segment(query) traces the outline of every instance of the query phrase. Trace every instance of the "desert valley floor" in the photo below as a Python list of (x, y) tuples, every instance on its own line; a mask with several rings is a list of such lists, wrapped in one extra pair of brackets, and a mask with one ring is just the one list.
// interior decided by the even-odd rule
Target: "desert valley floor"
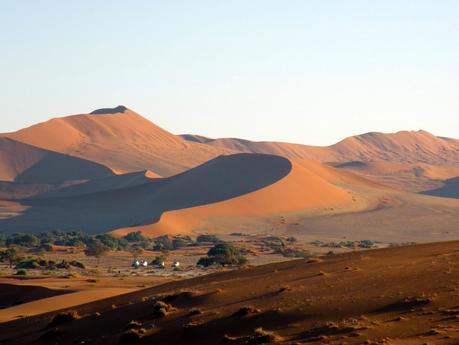
[[(20, 278), (6, 262), (0, 265), (0, 344), (107, 344), (130, 343), (193, 344), (257, 344), (268, 343), (293, 344), (457, 344), (459, 340), (459, 296), (458, 292), (459, 224), (459, 140), (435, 136), (425, 131), (361, 134), (326, 147), (274, 142), (256, 142), (233, 138), (212, 139), (198, 135), (173, 135), (123, 105), (86, 114), (58, 117), (15, 132), (0, 134), (0, 235), (7, 236), (18, 233), (70, 232), (81, 231), (94, 236), (107, 233), (119, 239), (138, 231), (147, 238), (182, 236), (191, 239), (211, 234), (242, 249), (249, 263), (242, 267), (197, 268), (195, 263), (213, 247), (209, 244), (188, 246), (167, 253), (168, 260), (182, 262), (181, 270), (132, 270), (130, 253), (117, 250), (98, 260), (85, 257), (82, 247), (55, 245), (41, 256), (54, 262), (80, 260), (86, 268), (51, 272), (32, 270)], [(284, 255), (272, 246), (272, 241), (280, 241), (293, 253), (308, 253), (306, 260)], [(141, 254), (151, 259), (163, 254), (150, 248)], [(64, 322), (52, 321), (63, 311)]]

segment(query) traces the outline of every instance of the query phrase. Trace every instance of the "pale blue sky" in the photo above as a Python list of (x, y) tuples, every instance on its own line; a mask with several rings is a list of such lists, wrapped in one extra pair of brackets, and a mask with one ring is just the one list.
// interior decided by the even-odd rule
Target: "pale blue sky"
[(121, 1), (1, 0), (0, 27), (1, 32), (0, 57), (1, 132), (14, 130), (52, 117), (91, 111), (96, 108), (125, 105), (137, 111), (159, 125), (175, 133), (195, 133), (216, 137), (239, 137), (257, 140), (275, 140), (324, 145), (330, 144), (350, 135), (371, 131), (389, 132), (404, 129), (424, 129), (439, 135), (459, 137), (459, 1), (450, 0), (344, 1), (243, 0)]

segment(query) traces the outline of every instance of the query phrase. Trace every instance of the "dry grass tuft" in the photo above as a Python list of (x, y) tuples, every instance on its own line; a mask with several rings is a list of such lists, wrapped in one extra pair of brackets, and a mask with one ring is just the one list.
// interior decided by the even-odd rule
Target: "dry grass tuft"
[(274, 343), (282, 340), (281, 337), (280, 337), (272, 332), (267, 331), (260, 327), (260, 328), (255, 329), (254, 335), (250, 337), (250, 339), (246, 343), (250, 345), (261, 344)]
[(162, 301), (158, 301), (154, 304), (153, 309), (153, 316), (159, 318), (165, 317), (166, 316), (171, 312), (175, 310), (171, 305)]
[(199, 315), (203, 314), (203, 310), (202, 312), (201, 310), (196, 308), (192, 308), (188, 314), (188, 316), (192, 316)]
[(240, 308), (238, 311), (231, 315), (234, 317), (241, 317), (246, 316), (252, 314), (256, 314), (261, 312), (261, 310), (257, 308), (251, 306), (247, 306)]
[(80, 318), (79, 314), (75, 311), (70, 311), (66, 312), (63, 312), (56, 314), (48, 325), (49, 328), (57, 326), (71, 321), (76, 320)]

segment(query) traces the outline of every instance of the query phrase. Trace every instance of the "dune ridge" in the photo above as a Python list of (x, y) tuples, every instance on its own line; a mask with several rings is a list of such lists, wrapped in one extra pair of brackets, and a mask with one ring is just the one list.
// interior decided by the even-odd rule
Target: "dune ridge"
[(52, 119), (12, 133), (1, 134), (3, 136), (37, 147), (93, 161), (106, 166), (119, 173), (124, 173), (150, 170), (161, 176), (170, 176), (184, 171), (220, 155), (230, 153), (227, 149), (214, 148), (207, 145), (189, 142), (162, 129), (133, 111), (123, 106), (119, 106), (112, 109), (108, 108), (94, 111), (90, 114), (75, 115)]

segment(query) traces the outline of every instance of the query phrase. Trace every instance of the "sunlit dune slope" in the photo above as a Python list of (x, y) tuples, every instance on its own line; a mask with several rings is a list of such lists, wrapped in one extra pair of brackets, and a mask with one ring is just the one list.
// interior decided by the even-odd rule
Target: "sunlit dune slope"
[(240, 152), (274, 154), (290, 158), (308, 158), (328, 163), (340, 168), (353, 171), (377, 182), (399, 189), (412, 192), (418, 192), (439, 189), (444, 185), (444, 180), (459, 176), (459, 140), (435, 136), (425, 131), (403, 131), (395, 133), (383, 133), (375, 132), (349, 137), (333, 145), (323, 147), (277, 142), (255, 142), (247, 140), (231, 138), (213, 139), (195, 135), (181, 135), (185, 140), (204, 143), (210, 146), (235, 150)]
[(430, 133), (422, 131), (402, 131), (395, 133), (388, 133), (372, 132), (347, 138), (333, 145), (323, 147), (277, 142), (256, 142), (242, 139), (230, 138), (212, 139), (194, 135), (182, 135), (183, 138), (190, 141), (201, 142), (211, 146), (236, 150), (244, 152), (274, 154), (292, 158), (308, 158), (323, 162), (338, 162), (361, 161), (365, 162), (380, 161), (389, 161), (393, 163), (411, 163), (418, 162), (439, 165), (459, 165), (459, 140), (435, 136)]
[(42, 148), (90, 160), (104, 165), (120, 173), (150, 170), (162, 176), (169, 176), (181, 172), (198, 165), (221, 154), (228, 153), (227, 149), (214, 148), (203, 144), (189, 142), (162, 129), (133, 111), (122, 106), (116, 108), (99, 110), (90, 114), (76, 115), (53, 119), (13, 133), (8, 133), (3, 135), (21, 142)]
[[(96, 182), (70, 187), (48, 197), (26, 200), (21, 203), (29, 208), (19, 216), (0, 220), (0, 226), (7, 231), (15, 231), (25, 226), (36, 231), (53, 228), (67, 230), (81, 229), (91, 232), (100, 232), (112, 230), (141, 227), (143, 231), (154, 233), (188, 232), (198, 223), (207, 217), (233, 215), (249, 216), (352, 203), (352, 195), (335, 184), (343, 175), (331, 168), (321, 168), (319, 163), (295, 162), (279, 156), (255, 154), (236, 154), (217, 158), (184, 173), (165, 179), (154, 179), (146, 181), (141, 178), (142, 183), (124, 188), (101, 191), (107, 182)], [(95, 188), (91, 194), (91, 186)], [(328, 181), (333, 178), (337, 181)]]
[[(351, 183), (372, 186), (372, 183), (351, 174), (343, 173), (313, 161), (302, 159), (304, 160), (287, 160), (291, 165), (291, 169), (286, 176), (275, 183), (253, 192), (220, 202), (183, 209), (175, 210), (163, 213), (159, 222), (142, 227), (143, 232), (152, 236), (162, 233), (178, 232), (179, 233), (188, 232), (207, 219), (218, 217), (246, 217), (276, 214), (301, 210), (350, 204), (354, 202), (351, 194), (337, 185)], [(114, 232), (121, 235), (134, 230), (131, 227)], [(254, 157), (250, 155), (246, 157)]]

